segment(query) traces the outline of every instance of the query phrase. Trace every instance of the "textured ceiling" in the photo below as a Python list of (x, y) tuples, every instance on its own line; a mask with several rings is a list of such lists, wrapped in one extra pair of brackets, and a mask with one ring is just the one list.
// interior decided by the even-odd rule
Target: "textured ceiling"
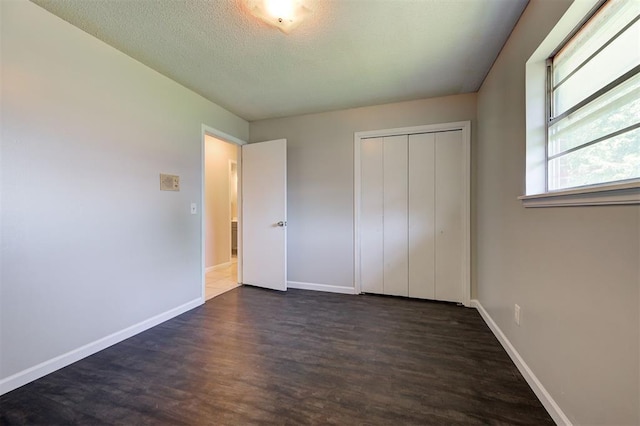
[(37, 4), (163, 74), (249, 121), (255, 120), (477, 91), (526, 4), (528, 0), (304, 0), (312, 12), (300, 26), (287, 35), (257, 20), (246, 11), (242, 0), (32, 0)]

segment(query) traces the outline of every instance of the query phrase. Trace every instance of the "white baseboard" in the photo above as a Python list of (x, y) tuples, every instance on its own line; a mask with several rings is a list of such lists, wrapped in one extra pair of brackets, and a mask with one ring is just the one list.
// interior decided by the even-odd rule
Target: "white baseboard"
[(478, 300), (474, 299), (471, 302), (471, 306), (476, 308), (493, 333), (502, 345), (507, 353), (548, 412), (556, 423), (560, 425), (572, 426), (572, 423), (532, 371), (506, 336), (491, 317)]
[(194, 308), (204, 303), (200, 297), (191, 301), (141, 322), (56, 357), (17, 373), (4, 379), (0, 380), (0, 395), (4, 394), (35, 380), (60, 369), (142, 332)]
[(287, 287), (290, 288), (308, 290), (327, 292), (346, 294), (356, 294), (355, 288), (351, 287), (343, 286), (339, 286), (323, 284), (309, 283), (303, 282), (287, 281)]
[(227, 262), (208, 267), (205, 269), (205, 273), (225, 268), (231, 265), (233, 263), (230, 261), (228, 262)]

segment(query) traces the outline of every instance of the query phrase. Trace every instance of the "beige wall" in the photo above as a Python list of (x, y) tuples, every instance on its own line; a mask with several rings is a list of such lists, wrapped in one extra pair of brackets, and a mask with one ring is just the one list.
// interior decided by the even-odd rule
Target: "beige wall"
[[(525, 62), (571, 3), (565, 0), (535, 0), (530, 3), (479, 92), (476, 160), (477, 170), (477, 222), (476, 241), (478, 298), (567, 416), (576, 424), (640, 424), (639, 362), (640, 206), (628, 206), (525, 209), (516, 197), (525, 192)], [(512, 317), (515, 302), (522, 308), (521, 326), (516, 326)]]
[(353, 191), (354, 175), (354, 132), (468, 120), (472, 120), (472, 146), (474, 142), (476, 111), (476, 94), (469, 94), (322, 113), (260, 121), (250, 123), (250, 141), (254, 142), (282, 138), (287, 138), (288, 196), (288, 279), (292, 281), (348, 287), (354, 287), (354, 227), (354, 195)]
[(231, 261), (231, 206), (229, 170), (229, 161), (237, 161), (238, 146), (233, 144), (222, 141), (207, 135), (205, 139), (205, 231), (206, 235), (205, 250), (205, 264), (207, 268)]
[[(2, 70), (1, 117), (2, 143), (0, 147), (2, 208), (0, 212), (0, 393), (96, 350), (154, 322), (200, 303), (202, 294), (201, 216), (190, 214), (190, 203), (200, 201), (202, 186), (201, 148), (203, 123), (241, 139), (249, 138), (247, 122), (83, 32), (32, 3), (21, 1), (0, 1)], [(182, 179), (180, 192), (159, 191), (159, 173), (177, 174)]]

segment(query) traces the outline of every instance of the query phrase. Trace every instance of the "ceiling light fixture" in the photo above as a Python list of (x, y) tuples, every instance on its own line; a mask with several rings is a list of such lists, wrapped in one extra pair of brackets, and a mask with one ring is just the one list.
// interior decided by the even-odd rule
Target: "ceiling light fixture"
[(300, 0), (246, 0), (249, 11), (255, 16), (267, 23), (276, 27), (285, 33), (288, 33), (300, 24), (303, 18), (311, 11), (304, 6)]

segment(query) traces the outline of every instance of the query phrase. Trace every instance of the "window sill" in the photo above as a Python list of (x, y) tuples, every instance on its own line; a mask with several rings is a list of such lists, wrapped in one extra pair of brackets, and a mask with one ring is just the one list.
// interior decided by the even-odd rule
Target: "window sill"
[(524, 195), (517, 198), (522, 201), (524, 207), (555, 207), (578, 206), (620, 205), (640, 204), (640, 181), (635, 181), (626, 183), (598, 186), (557, 191), (539, 194)]

